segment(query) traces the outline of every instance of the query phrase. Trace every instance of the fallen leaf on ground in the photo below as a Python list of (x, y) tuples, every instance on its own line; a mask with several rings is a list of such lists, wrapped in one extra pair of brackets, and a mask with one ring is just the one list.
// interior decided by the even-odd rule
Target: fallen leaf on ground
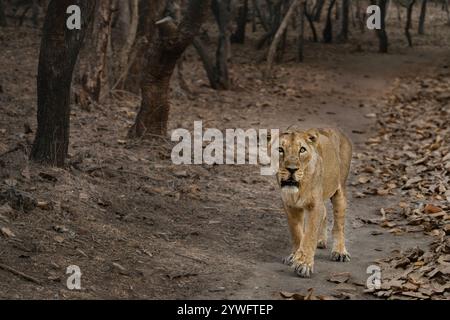
[(0, 231), (4, 237), (10, 238), (15, 237), (15, 235), (10, 229), (6, 227), (2, 227), (1, 229), (0, 227)]

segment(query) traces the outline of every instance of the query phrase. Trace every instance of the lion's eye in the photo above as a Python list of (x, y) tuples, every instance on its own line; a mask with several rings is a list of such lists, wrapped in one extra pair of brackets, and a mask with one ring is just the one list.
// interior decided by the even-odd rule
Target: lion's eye
[(283, 147), (282, 149), (281, 147), (277, 150), (279, 150), (279, 153), (284, 153)]
[(306, 152), (306, 148), (305, 147), (301, 147), (300, 149), (300, 153), (305, 153)]

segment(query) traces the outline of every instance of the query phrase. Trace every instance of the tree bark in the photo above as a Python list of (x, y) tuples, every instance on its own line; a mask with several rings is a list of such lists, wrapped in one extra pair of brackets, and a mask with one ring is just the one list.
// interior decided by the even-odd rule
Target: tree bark
[(304, 12), (306, 19), (307, 17), (308, 23), (309, 24), (313, 37), (313, 42), (318, 42), (318, 39), (317, 32), (315, 27), (313, 18), (312, 13), (308, 12), (308, 9), (305, 2), (305, 7)]
[(317, 0), (317, 1), (314, 12), (314, 21), (316, 22), (320, 22), (320, 19), (322, 14), (323, 8), (325, 4), (326, 0)]
[(201, 39), (199, 37), (195, 37), (193, 41), (193, 44), (201, 60), (211, 86), (214, 90), (219, 88), (216, 80), (216, 72), (213, 60), (210, 56), (208, 52), (208, 49)]
[(342, 0), (341, 11), (341, 28), (338, 37), (338, 41), (341, 42), (347, 42), (348, 38), (349, 24), (349, 17), (350, 1), (348, 0)]
[(248, 0), (244, 0), (243, 5), (239, 7), (238, 13), (236, 21), (237, 21), (237, 28), (235, 32), (231, 37), (231, 41), (234, 43), (245, 44), (246, 28), (248, 17)]
[(331, 43), (333, 40), (333, 36), (332, 17), (331, 19), (332, 15), (333, 6), (335, 5), (336, 1), (337, 0), (331, 0), (330, 5), (329, 5), (327, 14), (326, 25), (323, 32), (323, 37), (324, 43)]
[(209, 81), (212, 88), (218, 90), (227, 90), (231, 87), (228, 70), (228, 65), (230, 46), (229, 28), (230, 6), (230, 0), (224, 0), (220, 1), (212, 0), (212, 6), (213, 12), (219, 28), (219, 39), (216, 51), (215, 60), (208, 52), (208, 48), (199, 37), (195, 37), (193, 44), (201, 59)]
[[(38, 102), (37, 120), (38, 124), (36, 135), (30, 156), (32, 160), (50, 165), (63, 166), (68, 153), (70, 118), (70, 93), (73, 70), (89, 23), (93, 16), (96, 1), (88, 0), (52, 0), (49, 4), (42, 35), (40, 51), (37, 82)], [(81, 30), (68, 30), (66, 26), (66, 10), (72, 4), (78, 5), (82, 13), (82, 25)]]
[(388, 38), (386, 30), (386, 22), (385, 24), (386, 19), (387, 1), (389, 0), (379, 0), (378, 3), (381, 13), (381, 29), (376, 30), (378, 38), (379, 38), (379, 52), (382, 53), (387, 53), (388, 51)]
[(213, 11), (219, 30), (219, 41), (216, 53), (216, 62), (215, 73), (217, 88), (227, 90), (230, 88), (230, 83), (228, 69), (228, 61), (231, 54), (230, 33), (229, 25), (230, 21), (231, 9), (230, 4), (231, 6), (230, 0), (212, 0), (212, 7)]
[(124, 81), (126, 78), (132, 61), (130, 58), (131, 52), (136, 40), (139, 18), (139, 0), (130, 0), (130, 20), (129, 24), (128, 33), (126, 37), (125, 42), (120, 52), (119, 65), (118, 69), (119, 71), (119, 79), (117, 79), (118, 84), (117, 86), (122, 89), (124, 88)]
[(258, 0), (252, 0), (254, 15), (258, 17), (263, 28), (267, 33), (270, 29), (269, 22), (268, 22), (259, 5)]
[(100, 0), (96, 11), (91, 48), (89, 48), (90, 52), (88, 55), (87, 68), (83, 73), (82, 78), (82, 86), (84, 90), (88, 95), (92, 101), (99, 103), (107, 84), (107, 68), (108, 46), (110, 38), (111, 30), (112, 4), (112, 0)]
[(283, 37), (288, 26), (288, 24), (296, 10), (297, 6), (301, 3), (303, 4), (304, 0), (293, 0), (275, 35), (268, 52), (266, 76), (270, 76), (278, 46)]
[(129, 65), (125, 80), (124, 81), (123, 88), (128, 91), (138, 94), (140, 94), (141, 81), (142, 81), (143, 68), (146, 64), (146, 59), (145, 55), (148, 50), (150, 44), (152, 43), (153, 37), (157, 34), (156, 21), (161, 18), (163, 12), (167, 5), (167, 0), (153, 0), (151, 1), (139, 1), (139, 16), (137, 33), (135, 42), (129, 60)]
[(147, 54), (147, 60), (141, 83), (142, 100), (140, 109), (136, 118), (134, 125), (130, 128), (129, 134), (129, 138), (140, 137), (163, 136), (166, 134), (170, 107), (169, 102), (169, 92), (170, 80), (178, 60), (181, 56), (189, 44), (191, 44), (205, 18), (210, 1), (200, 0), (190, 0), (185, 13), (178, 27), (171, 18), (166, 18), (157, 22), (158, 32), (153, 39)]
[(297, 61), (301, 63), (304, 59), (304, 30), (305, 20), (306, 2), (300, 4), (298, 12), (299, 19), (297, 28), (298, 28), (297, 32), (298, 36), (297, 53)]
[(410, 1), (407, 6), (407, 18), (405, 28), (405, 35), (407, 39), (409, 47), (411, 47), (413, 46), (412, 39), (410, 34), (410, 30), (412, 22), (412, 17), (413, 7), (415, 3), (416, 0), (410, 0)]
[(447, 24), (449, 24), (450, 26), (450, 14), (448, 0), (443, 0), (443, 10), (445, 10), (447, 17)]
[(0, 27), (6, 27), (7, 25), (6, 17), (5, 13), (4, 9), (5, 10), (3, 2), (3, 0), (0, 0)]
[(428, 0), (422, 0), (421, 10), (420, 13), (419, 24), (418, 33), (421, 35), (425, 34), (425, 23), (427, 7)]
[(118, 52), (123, 46), (128, 36), (130, 30), (131, 16), (131, 9), (133, 0), (112, 0), (113, 13), (112, 16), (112, 23), (111, 40), (113, 47), (114, 53)]

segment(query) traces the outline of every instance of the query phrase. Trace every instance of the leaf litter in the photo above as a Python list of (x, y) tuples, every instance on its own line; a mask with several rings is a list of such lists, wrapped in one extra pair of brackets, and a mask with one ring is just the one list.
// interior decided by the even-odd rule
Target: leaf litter
[(398, 204), (388, 208), (380, 208), (381, 218), (362, 222), (367, 223), (375, 223), (397, 235), (406, 232), (422, 232), (433, 237), (433, 241), (428, 248), (411, 248), (401, 252), (394, 252), (393, 256), (377, 261), (382, 269), (382, 283), (380, 289), (366, 290), (378, 297), (388, 299), (450, 299), (450, 189), (449, 185), (450, 175), (450, 97), (450, 71), (445, 68), (440, 70), (433, 77), (398, 80), (396, 86), (389, 96), (381, 112), (377, 114), (378, 129), (377, 136), (368, 139), (365, 152), (356, 155), (359, 160), (357, 165), (358, 183), (366, 188), (356, 196), (376, 195), (381, 196), (394, 195), (400, 200)]

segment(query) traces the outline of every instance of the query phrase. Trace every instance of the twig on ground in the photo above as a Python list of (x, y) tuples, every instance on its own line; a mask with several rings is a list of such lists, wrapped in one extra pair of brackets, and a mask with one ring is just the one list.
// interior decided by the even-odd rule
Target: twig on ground
[(13, 268), (4, 264), (0, 263), (0, 269), (7, 271), (28, 281), (33, 282), (37, 284), (41, 285), (41, 281), (40, 281), (37, 279), (24, 273)]

